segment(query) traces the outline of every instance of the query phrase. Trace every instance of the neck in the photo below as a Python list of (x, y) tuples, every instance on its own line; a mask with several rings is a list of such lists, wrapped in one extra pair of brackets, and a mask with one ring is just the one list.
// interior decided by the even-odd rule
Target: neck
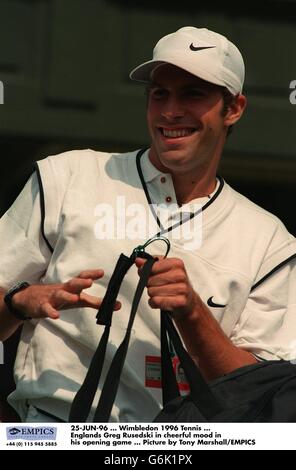
[(194, 199), (195, 199), (207, 196), (214, 191), (216, 184), (216, 174), (209, 175), (207, 174), (196, 177), (191, 175), (187, 175), (172, 174), (173, 181), (176, 195), (177, 199), (179, 205), (187, 203)]
[(154, 152), (150, 150), (149, 154), (149, 158), (151, 162), (156, 168), (164, 173), (169, 173), (172, 177), (177, 200), (178, 204), (181, 205), (190, 202), (191, 200), (207, 196), (214, 191), (216, 184), (216, 175), (218, 164), (218, 159), (214, 159), (204, 167), (201, 166), (194, 171), (182, 172), (176, 171), (163, 165), (157, 157)]

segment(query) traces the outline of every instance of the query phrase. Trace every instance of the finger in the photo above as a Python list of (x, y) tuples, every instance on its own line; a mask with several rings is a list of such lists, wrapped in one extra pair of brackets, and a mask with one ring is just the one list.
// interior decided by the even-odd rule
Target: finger
[(186, 295), (188, 289), (187, 288), (186, 284), (177, 284), (173, 283), (175, 284), (166, 284), (162, 286), (150, 287), (147, 290), (149, 297), (164, 296)]
[(162, 297), (161, 297), (152, 297), (154, 298), (149, 298), (148, 303), (151, 308), (156, 309), (160, 309), (158, 308), (165, 309), (162, 307), (163, 299)]
[(167, 297), (158, 296), (149, 299), (148, 302), (151, 308), (164, 310), (171, 311), (175, 309), (180, 307), (180, 303), (181, 303), (180, 299), (175, 296)]
[(91, 278), (90, 279), (94, 280), (102, 278), (104, 275), (104, 271), (101, 269), (92, 269), (94, 270), (88, 269), (90, 270), (85, 270), (80, 272), (80, 274), (76, 277), (80, 278), (85, 279)]
[(147, 283), (147, 287), (163, 286), (164, 285), (169, 284), (188, 283), (188, 279), (186, 274), (184, 271), (180, 270), (171, 270), (169, 271), (164, 272), (166, 273), (155, 274), (150, 276)]
[[(164, 263), (165, 259), (159, 259), (161, 260), (155, 262), (151, 270), (151, 275), (168, 271), (170, 269), (172, 269), (172, 264), (171, 262), (167, 263)], [(140, 274), (142, 268), (146, 261), (146, 260), (140, 258), (136, 258), (135, 263), (138, 268), (138, 274)], [(162, 257), (160, 257), (155, 257), (155, 259), (158, 259)]]
[[(79, 303), (78, 301), (77, 306), (78, 307), (88, 307), (92, 308), (97, 309), (101, 306), (102, 300), (102, 299), (95, 296), (90, 295), (83, 292), (80, 295)], [(121, 302), (117, 301), (116, 301), (114, 306), (114, 310), (118, 310), (122, 307)]]
[(58, 319), (60, 316), (59, 312), (55, 309), (52, 306), (49, 302), (47, 302), (43, 304), (41, 308), (41, 311), (45, 317), (48, 317), (52, 319)]
[(63, 310), (61, 309), (72, 308), (79, 300), (80, 296), (77, 294), (71, 293), (66, 291), (62, 289), (60, 289), (56, 291), (52, 297), (52, 306), (56, 309)]
[(138, 256), (135, 260), (135, 263), (138, 268), (142, 268), (144, 264), (145, 264), (147, 260), (139, 257)]
[(115, 311), (117, 311), (121, 309), (122, 305), (120, 301), (116, 301), (113, 309)]
[[(143, 258), (137, 257), (135, 261), (135, 263), (138, 268), (142, 268), (145, 263), (147, 260)], [(162, 258), (163, 260), (163, 256), (153, 256), (153, 258), (157, 261), (161, 260)]]
[[(141, 271), (143, 267), (143, 266), (147, 260), (142, 258), (138, 258), (140, 257), (136, 258), (135, 263), (138, 268), (138, 275), (140, 275)], [(162, 256), (154, 256), (153, 258), (157, 261), (163, 258)]]
[(182, 260), (175, 258), (163, 258), (158, 261), (154, 263), (153, 268), (152, 266), (151, 274), (159, 274), (172, 270), (178, 270), (180, 269), (185, 271), (184, 264)]
[(63, 288), (69, 292), (76, 294), (80, 294), (83, 289), (85, 289), (89, 288), (93, 284), (93, 280), (89, 278), (85, 279), (79, 278), (72, 278), (72, 279), (65, 283)]
[(97, 309), (100, 307), (102, 301), (99, 297), (87, 294), (85, 292), (81, 292), (79, 299), (79, 300), (77, 303), (77, 307), (88, 307), (92, 308)]

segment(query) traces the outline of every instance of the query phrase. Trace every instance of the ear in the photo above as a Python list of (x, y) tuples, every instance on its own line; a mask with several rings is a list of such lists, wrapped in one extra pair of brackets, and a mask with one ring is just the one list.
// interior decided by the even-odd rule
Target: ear
[(227, 127), (231, 126), (237, 122), (239, 120), (243, 113), (246, 107), (247, 103), (247, 99), (244, 95), (240, 94), (236, 96), (235, 96), (229, 107), (224, 119), (224, 122)]

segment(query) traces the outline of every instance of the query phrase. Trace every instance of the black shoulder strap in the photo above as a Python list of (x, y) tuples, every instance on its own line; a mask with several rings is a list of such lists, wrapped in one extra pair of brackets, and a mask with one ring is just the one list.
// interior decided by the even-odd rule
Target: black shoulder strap
[[(204, 416), (209, 420), (224, 409), (217, 400), (201, 373), (199, 369), (189, 354), (184, 348), (178, 333), (170, 317), (170, 312), (161, 311), (162, 328), (168, 334), (161, 336), (161, 353), (163, 362), (162, 367), (163, 372), (164, 371), (173, 366), (171, 360), (167, 361), (163, 360), (163, 352), (164, 348), (169, 348), (162, 343), (167, 342), (167, 335), (170, 339), (178, 357), (185, 374), (190, 387), (190, 398), (196, 405)], [(167, 373), (163, 373), (162, 384), (163, 390), (167, 389), (172, 390), (172, 383), (167, 381)], [(176, 381), (175, 374), (173, 379)], [(171, 395), (174, 399), (176, 396)], [(165, 392), (162, 393), (165, 397)]]
[(156, 260), (151, 257), (145, 263), (141, 272), (139, 281), (133, 301), (129, 320), (125, 336), (115, 354), (110, 367), (104, 384), (94, 418), (93, 422), (108, 422), (119, 385), (121, 374), (126, 356), (132, 328), (139, 303), (144, 289), (147, 284), (148, 278), (153, 265)]
[(116, 266), (109, 282), (108, 287), (97, 315), (97, 323), (105, 326), (104, 332), (93, 357), (84, 381), (77, 393), (72, 403), (69, 418), (69, 422), (85, 422), (90, 411), (95, 394), (97, 390), (103, 367), (109, 336), (112, 319), (114, 304), (124, 277), (128, 270), (134, 262), (134, 255), (129, 258), (121, 254), (117, 262)]

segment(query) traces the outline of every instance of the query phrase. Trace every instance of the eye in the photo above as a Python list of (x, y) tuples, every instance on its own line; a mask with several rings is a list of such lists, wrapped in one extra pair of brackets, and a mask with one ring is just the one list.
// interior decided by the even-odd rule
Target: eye
[(168, 91), (164, 88), (159, 87), (155, 87), (150, 90), (150, 97), (155, 100), (160, 100), (166, 98), (168, 94)]

